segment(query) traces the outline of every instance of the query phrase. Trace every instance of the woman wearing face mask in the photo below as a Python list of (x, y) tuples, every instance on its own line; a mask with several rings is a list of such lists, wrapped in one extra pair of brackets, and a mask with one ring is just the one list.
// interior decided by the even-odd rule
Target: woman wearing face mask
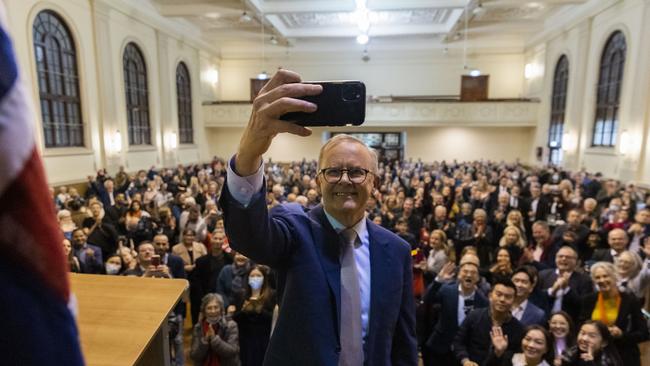
[(613, 340), (607, 326), (599, 321), (587, 320), (581, 327), (577, 337), (577, 344), (569, 349), (565, 350), (561, 357), (562, 361), (561, 366), (620, 366), (624, 365), (616, 349), (611, 343)]
[(106, 274), (111, 275), (121, 275), (125, 267), (121, 256), (117, 254), (113, 254), (108, 257), (105, 263), (105, 268)]
[(255, 366), (262, 365), (264, 357), (269, 340), (271, 329), (273, 311), (276, 302), (273, 290), (270, 288), (268, 279), (269, 270), (267, 266), (255, 265), (251, 269), (247, 277), (247, 285), (245, 288), (245, 300), (240, 310), (234, 314), (233, 318), (238, 325), (240, 336), (240, 358), (243, 366)]
[(218, 294), (210, 293), (203, 297), (200, 309), (199, 321), (193, 326), (192, 342), (190, 356), (196, 366), (240, 366), (239, 353), (239, 339), (237, 325), (234, 321), (227, 319), (224, 315), (224, 306), (222, 297)]
[(572, 319), (565, 311), (559, 311), (552, 314), (549, 321), (549, 330), (551, 334), (554, 350), (555, 357), (554, 362), (554, 366), (562, 366), (561, 356), (564, 350), (571, 348), (575, 343), (575, 331)]
[(515, 353), (507, 350), (508, 346), (508, 339), (503, 333), (501, 327), (495, 326), (490, 333), (492, 340), (492, 346), (490, 354), (484, 364), (488, 366), (551, 366), (554, 358), (554, 354), (551, 337), (550, 333), (544, 328), (538, 325), (530, 325), (525, 331), (521, 346), (522, 353)]
[(580, 320), (590, 320), (599, 321), (606, 325), (612, 338), (612, 343), (627, 366), (640, 366), (640, 350), (637, 344), (647, 339), (648, 335), (647, 323), (643, 317), (639, 302), (635, 296), (628, 292), (621, 292), (617, 286), (618, 274), (613, 264), (608, 262), (597, 262), (591, 268), (591, 277), (599, 291), (585, 296), (582, 301)]

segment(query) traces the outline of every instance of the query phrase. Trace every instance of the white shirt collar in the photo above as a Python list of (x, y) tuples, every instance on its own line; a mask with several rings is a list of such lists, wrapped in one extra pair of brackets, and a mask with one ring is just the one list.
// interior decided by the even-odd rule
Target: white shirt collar
[[(364, 244), (368, 242), (366, 238), (368, 238), (369, 234), (367, 229), (366, 216), (365, 216), (355, 224), (352, 228), (357, 234), (360, 240), (360, 244)], [(329, 222), (337, 233), (339, 233), (347, 228), (332, 216), (324, 209), (324, 212)]]

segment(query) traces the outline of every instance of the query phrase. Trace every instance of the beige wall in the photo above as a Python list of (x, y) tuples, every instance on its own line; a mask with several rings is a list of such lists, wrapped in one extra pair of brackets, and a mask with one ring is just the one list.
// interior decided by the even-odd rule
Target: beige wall
[[(531, 146), (534, 129), (525, 127), (411, 127), (406, 129), (376, 128), (361, 128), (355, 131), (377, 132), (382, 131), (393, 131), (406, 132), (406, 147), (405, 152), (406, 158), (420, 159), (424, 161), (443, 160), (477, 160), (514, 161), (520, 158), (522, 162), (529, 162), (526, 157)], [(286, 162), (299, 160), (303, 158), (316, 159), (323, 140), (323, 134), (327, 129), (315, 129), (311, 137), (303, 138), (286, 134), (277, 135), (265, 157), (277, 161)], [(236, 152), (243, 128), (207, 128), (211, 155), (229, 158)], [(346, 131), (340, 128), (332, 131)]]
[[(221, 77), (220, 92), (223, 101), (249, 100), (249, 87), (248, 80), (255, 77), (265, 67), (267, 72), (271, 73), (280, 66), (300, 73), (304, 80), (362, 80), (366, 85), (368, 95), (380, 96), (395, 95), (460, 95), (460, 75), (467, 73), (459, 57), (410, 55), (397, 52), (392, 57), (374, 58), (366, 63), (362, 62), (357, 55), (350, 56), (335, 54), (297, 60), (290, 58), (271, 59), (266, 61), (263, 67), (260, 59), (249, 60), (241, 59), (222, 59), (220, 66)], [(490, 75), (489, 98), (517, 98), (523, 95), (523, 76), (524, 58), (522, 53), (517, 54), (493, 55), (478, 56), (470, 59), (469, 64)]]
[[(648, 108), (650, 97), (650, 46), (650, 23), (650, 2), (642, 0), (604, 0), (588, 2), (579, 16), (571, 18), (560, 17), (554, 22), (548, 22), (545, 34), (526, 51), (526, 63), (541, 64), (545, 72), (536, 78), (526, 81), (526, 95), (541, 97), (541, 102), (538, 126), (534, 141), (537, 146), (547, 145), (550, 111), (550, 99), (555, 65), (562, 54), (568, 57), (570, 67), (564, 141), (569, 143), (563, 146), (564, 154), (563, 165), (571, 169), (585, 168), (589, 171), (599, 171), (608, 176), (650, 184), (650, 152), (647, 146), (650, 115)], [(611, 148), (591, 147), (592, 131), (595, 115), (596, 92), (602, 51), (609, 36), (619, 29), (625, 34), (627, 49), (620, 103), (617, 145)], [(621, 139), (624, 131), (629, 138)]]

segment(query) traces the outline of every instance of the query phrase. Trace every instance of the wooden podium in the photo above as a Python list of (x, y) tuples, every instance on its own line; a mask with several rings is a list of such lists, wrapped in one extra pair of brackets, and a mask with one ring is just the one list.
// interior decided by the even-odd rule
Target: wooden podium
[(167, 324), (167, 317), (189, 286), (188, 282), (183, 279), (142, 278), (134, 277), (100, 275), (70, 274), (71, 287), (78, 303), (78, 316), (77, 321), (80, 337), (80, 341), (86, 364), (90, 366), (155, 365), (169, 365), (169, 342)]

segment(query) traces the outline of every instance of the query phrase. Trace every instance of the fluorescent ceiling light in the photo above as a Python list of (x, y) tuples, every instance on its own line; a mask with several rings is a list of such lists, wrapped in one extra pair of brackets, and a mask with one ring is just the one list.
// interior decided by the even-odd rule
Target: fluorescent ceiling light
[(364, 34), (359, 34), (356, 39), (358, 43), (364, 45), (368, 43), (369, 39), (368, 35)]

